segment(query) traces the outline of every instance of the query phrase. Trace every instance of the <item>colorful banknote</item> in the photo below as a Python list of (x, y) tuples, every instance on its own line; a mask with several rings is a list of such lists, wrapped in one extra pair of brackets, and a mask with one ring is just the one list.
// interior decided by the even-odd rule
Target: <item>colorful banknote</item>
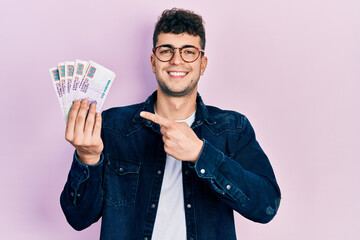
[[(63, 100), (62, 98), (63, 94), (62, 92), (60, 79), (59, 72), (57, 67), (56, 67), (49, 69), (53, 84), (56, 94), (59, 103), (62, 110), (63, 110)], [(63, 112), (64, 114), (64, 111)]]
[[(64, 107), (64, 112), (67, 113), (70, 111), (73, 99), (73, 95), (74, 95), (72, 91), (72, 84), (73, 80), (74, 68), (75, 62), (71, 62), (67, 61), (65, 63), (65, 85), (66, 83), (65, 92), (65, 97), (66, 95)], [(67, 118), (67, 115), (66, 116)]]
[(100, 112), (104, 103), (105, 99), (112, 84), (115, 78), (115, 73), (108, 69), (92, 61), (88, 61), (76, 60), (75, 62), (67, 61), (59, 63), (58, 66), (50, 69), (50, 73), (59, 103), (61, 107), (65, 121), (67, 120), (72, 104), (74, 100), (81, 100), (85, 98), (89, 99), (90, 102), (96, 103), (97, 112)]
[[(58, 64), (58, 68), (60, 80), (60, 84), (62, 93), (63, 109), (66, 104), (66, 86), (65, 69), (65, 64), (66, 63), (62, 62)], [(63, 111), (64, 113), (64, 108)]]
[(75, 98), (80, 99), (88, 98), (90, 102), (95, 102), (97, 105), (97, 109), (101, 109), (104, 101), (115, 77), (115, 73), (96, 63), (90, 60), (84, 77), (81, 82)]
[[(73, 80), (72, 92), (76, 92), (80, 83), (80, 82), (83, 78), (86, 72), (87, 67), (88, 65), (88, 61), (76, 60), (75, 65), (75, 69), (74, 73)], [(74, 96), (75, 98), (75, 93)]]

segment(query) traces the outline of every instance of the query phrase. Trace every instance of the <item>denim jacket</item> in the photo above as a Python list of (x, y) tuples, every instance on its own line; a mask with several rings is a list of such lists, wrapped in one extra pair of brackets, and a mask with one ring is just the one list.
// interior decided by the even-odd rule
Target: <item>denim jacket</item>
[[(102, 217), (101, 235), (99, 239), (136, 240), (151, 240), (163, 177), (166, 157), (159, 125), (140, 117), (139, 112), (144, 111), (154, 112), (154, 103), (156, 99), (155, 91), (144, 103), (110, 109), (103, 112), (102, 136), (104, 147), (100, 162), (92, 166), (81, 163), (75, 153), (71, 168), (60, 200), (63, 211), (69, 224), (76, 230), (85, 229)], [(215, 107), (204, 105), (198, 93), (195, 120), (191, 127), (198, 137), (205, 142), (196, 163), (182, 162), (183, 190), (187, 240), (236, 240), (233, 209), (250, 220), (262, 223), (269, 222), (276, 214), (280, 201), (280, 192), (270, 162), (256, 140), (254, 130), (245, 116), (233, 111), (225, 111)]]

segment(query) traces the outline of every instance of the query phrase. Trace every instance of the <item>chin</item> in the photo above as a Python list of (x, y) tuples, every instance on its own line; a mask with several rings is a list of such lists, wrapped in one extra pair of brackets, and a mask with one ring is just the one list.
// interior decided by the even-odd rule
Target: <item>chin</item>
[(162, 81), (157, 80), (159, 87), (159, 88), (164, 94), (165, 95), (169, 97), (178, 97), (180, 98), (190, 96), (196, 89), (198, 81), (194, 82), (193, 81), (187, 86), (182, 89), (176, 89), (172, 88)]
[(166, 86), (160, 85), (159, 83), (160, 89), (166, 96), (171, 97), (184, 97), (189, 96), (193, 93), (195, 89), (194, 87), (190, 88), (189, 87), (182, 90), (179, 90), (171, 89)]
[(185, 97), (189, 95), (191, 94), (186, 90), (182, 91), (172, 91), (168, 89), (166, 90), (162, 89), (162, 91), (166, 96), (173, 97)]

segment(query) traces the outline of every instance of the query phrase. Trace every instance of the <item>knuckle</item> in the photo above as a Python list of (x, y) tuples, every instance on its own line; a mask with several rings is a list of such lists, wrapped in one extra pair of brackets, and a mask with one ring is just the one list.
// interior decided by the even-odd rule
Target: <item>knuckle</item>
[(73, 144), (76, 146), (81, 146), (82, 145), (82, 141), (80, 139), (76, 138), (73, 140)]
[(90, 109), (94, 110), (96, 106), (96, 104), (95, 103), (91, 103), (90, 105)]
[(76, 118), (76, 122), (83, 122), (85, 118), (84, 117), (83, 115), (79, 114), (78, 114)]
[(93, 125), (94, 121), (95, 120), (91, 117), (87, 117), (86, 122), (88, 125)]
[(71, 135), (67, 133), (65, 134), (65, 138), (68, 142), (72, 142), (72, 140), (73, 140)]
[(78, 111), (79, 107), (79, 105), (74, 103), (71, 108), (70, 110), (70, 114), (72, 113), (76, 113), (74, 112)]
[(172, 131), (168, 131), (167, 130), (166, 135), (168, 138), (172, 138), (173, 136), (173, 132)]
[(163, 134), (167, 133), (166, 132), (166, 128), (163, 127), (163, 125), (160, 129), (160, 132)]
[(168, 153), (169, 151), (169, 149), (167, 145), (164, 145), (164, 151)]
[(98, 149), (100, 146), (99, 142), (95, 141), (94, 140), (91, 144), (91, 147), (95, 149)]
[(74, 112), (72, 111), (70, 111), (68, 117), (68, 123), (72, 120), (73, 120), (75, 116), (74, 117)]
[(169, 148), (174, 147), (174, 143), (172, 141), (168, 141), (167, 146)]

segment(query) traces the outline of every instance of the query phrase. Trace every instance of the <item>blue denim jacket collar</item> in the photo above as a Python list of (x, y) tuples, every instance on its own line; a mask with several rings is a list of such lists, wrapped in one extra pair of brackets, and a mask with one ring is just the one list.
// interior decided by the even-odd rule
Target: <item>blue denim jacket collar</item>
[[(145, 111), (149, 112), (154, 113), (154, 103), (156, 102), (157, 96), (157, 92), (156, 90), (153, 94), (148, 97), (144, 104), (134, 116), (132, 121), (135, 123), (145, 123), (146, 126), (151, 127), (157, 132), (159, 131), (159, 125), (155, 124), (152, 122), (141, 117), (140, 114), (141, 111)], [(209, 114), (208, 110), (203, 102), (201, 97), (199, 93), (197, 93), (196, 105), (197, 105), (196, 109), (197, 109), (194, 123), (192, 126), (192, 128), (199, 126), (204, 122), (205, 122), (210, 125), (216, 124), (216, 121), (213, 120)]]

